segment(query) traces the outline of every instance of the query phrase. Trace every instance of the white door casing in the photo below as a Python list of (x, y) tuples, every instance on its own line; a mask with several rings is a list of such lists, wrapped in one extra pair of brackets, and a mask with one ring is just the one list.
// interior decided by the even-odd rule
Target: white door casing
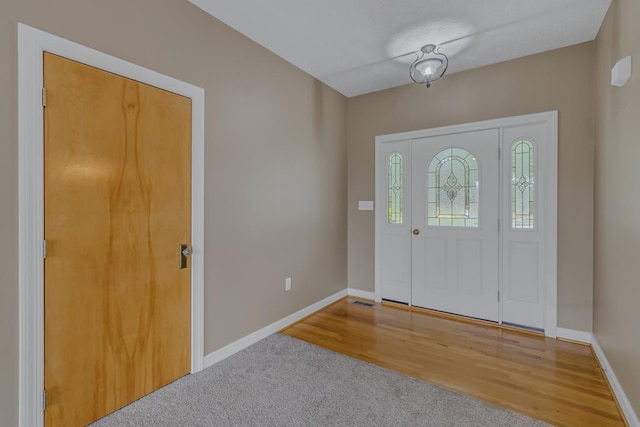
[(412, 141), (412, 249), (412, 305), (494, 321), (499, 321), (498, 287), (499, 243), (498, 226), (499, 204), (498, 129), (476, 131), (429, 137)]
[(45, 51), (160, 88), (190, 98), (192, 102), (192, 241), (193, 252), (191, 260), (191, 373), (203, 370), (204, 354), (204, 316), (203, 312), (204, 280), (204, 95), (203, 89), (22, 24), (18, 24), (18, 40), (19, 162), (19, 397), (19, 427), (41, 427), (43, 423), (44, 355), (44, 289), (43, 240), (44, 236), (43, 175), (43, 55)]
[[(543, 329), (546, 336), (555, 337), (557, 327), (557, 146), (557, 111), (541, 113), (380, 136), (376, 137), (376, 205), (387, 210), (387, 181), (381, 169), (386, 169), (385, 157), (409, 142), (409, 155), (413, 157), (416, 147), (415, 142), (420, 139), (493, 129), (498, 129), (497, 141), (502, 154), (496, 167), (499, 171), (499, 197), (498, 214), (500, 225), (497, 273), (499, 277), (500, 300), (497, 321), (529, 327)], [(534, 210), (536, 227), (532, 230), (512, 229), (512, 199), (510, 192), (513, 188), (511, 147), (513, 142), (530, 139), (535, 146), (535, 192)], [(385, 253), (382, 247), (385, 240), (380, 228), (387, 219), (387, 212), (380, 209), (376, 212), (375, 255), (375, 296), (377, 301), (388, 298), (385, 288), (384, 262), (382, 258)], [(412, 234), (403, 232), (397, 236), (405, 236), (403, 242), (396, 242), (396, 246), (411, 245)], [(404, 296), (411, 295), (407, 300), (397, 300), (412, 304), (411, 284), (405, 284)], [(411, 180), (404, 182), (405, 187), (413, 186)], [(413, 211), (419, 204), (413, 199)], [(416, 174), (414, 167), (412, 174)]]

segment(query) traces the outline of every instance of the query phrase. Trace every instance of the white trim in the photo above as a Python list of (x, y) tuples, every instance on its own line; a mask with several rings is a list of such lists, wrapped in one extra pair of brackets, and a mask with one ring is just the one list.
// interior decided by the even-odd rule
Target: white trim
[(592, 349), (602, 368), (606, 376), (625, 417), (629, 427), (640, 427), (640, 420), (633, 408), (630, 401), (627, 396), (617, 378), (608, 360), (594, 333), (591, 340)]
[(382, 143), (378, 143), (378, 137), (376, 137), (374, 167), (374, 179), (375, 183), (374, 194), (374, 205), (378, 206), (374, 213), (374, 300), (376, 302), (382, 302), (382, 253), (381, 249), (382, 241), (381, 237), (382, 221), (380, 218), (380, 206), (386, 206), (386, 203), (383, 204), (384, 197), (379, 194), (385, 186), (384, 182), (379, 171), (382, 166)]
[(346, 293), (350, 296), (357, 298), (361, 298), (371, 300), (376, 300), (376, 294), (373, 292), (360, 290), (358, 289), (348, 288)]
[[(544, 330), (547, 337), (556, 337), (557, 333), (557, 220), (558, 216), (557, 201), (558, 169), (558, 111), (553, 111), (469, 123), (377, 136), (375, 138), (375, 187), (376, 202), (380, 201), (384, 183), (380, 181), (378, 170), (381, 160), (382, 144), (396, 141), (484, 130), (539, 123), (548, 123), (548, 157), (544, 159), (548, 184), (545, 190), (546, 217), (544, 254), (545, 287)], [(375, 265), (374, 292), (376, 301), (380, 301), (382, 296), (381, 275), (380, 265), (381, 265), (379, 245), (381, 244), (378, 231), (381, 226), (380, 216), (376, 214), (375, 223)]]
[(505, 206), (508, 202), (504, 199), (505, 193), (503, 189), (504, 180), (507, 175), (505, 164), (507, 155), (504, 151), (504, 137), (505, 129), (503, 127), (498, 129), (499, 138), (498, 151), (498, 165), (499, 171), (498, 186), (499, 190), (498, 201), (499, 212), (498, 217), (498, 238), (499, 242), (498, 247), (498, 258), (499, 262), (498, 269), (498, 293), (499, 297), (498, 306), (498, 324), (502, 325), (504, 320), (504, 302), (505, 298), (504, 273), (504, 264), (503, 264), (505, 252), (504, 247), (504, 239), (508, 220), (504, 213)]
[(557, 337), (557, 241), (558, 207), (557, 195), (558, 189), (558, 111), (552, 111), (538, 115), (531, 115), (537, 117), (539, 121), (548, 122), (548, 140), (549, 144), (546, 151), (547, 155), (545, 161), (545, 177), (547, 181), (544, 192), (544, 199), (546, 207), (543, 212), (545, 219), (544, 242), (543, 246), (544, 252), (543, 269), (545, 273), (544, 283), (546, 284), (544, 291), (545, 304), (544, 323), (544, 332), (547, 337)]
[(586, 344), (591, 344), (592, 340), (592, 333), (588, 332), (570, 329), (565, 328), (557, 327), (557, 338), (564, 339)]
[(217, 350), (204, 357), (204, 367), (206, 368), (211, 366), (254, 344), (270, 335), (275, 333), (339, 300), (347, 295), (347, 290), (344, 289), (326, 298), (296, 312), (263, 328), (248, 335)]
[(204, 311), (203, 307), (204, 279), (204, 90), (200, 88), (19, 23), (18, 25), (19, 198), (19, 427), (39, 427), (43, 425), (43, 413), (41, 407), (41, 399), (44, 382), (44, 305), (42, 248), (44, 215), (43, 210), (43, 111), (41, 103), (41, 89), (43, 85), (43, 51), (49, 52), (170, 91), (192, 99), (192, 244), (194, 251), (192, 258), (191, 345), (191, 373), (203, 369), (204, 339)]
[(557, 116), (557, 111), (549, 111), (538, 113), (488, 120), (426, 129), (376, 136), (375, 139), (376, 143), (392, 142), (397, 140), (416, 139), (451, 134), (470, 132), (481, 130), (507, 127), (540, 122), (545, 122)]

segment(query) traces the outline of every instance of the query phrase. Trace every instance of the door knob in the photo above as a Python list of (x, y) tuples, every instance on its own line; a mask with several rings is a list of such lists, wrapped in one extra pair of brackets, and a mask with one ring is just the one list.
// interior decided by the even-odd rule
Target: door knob
[(415, 235), (419, 235), (420, 234), (420, 230), (418, 229), (413, 229), (412, 233)]
[(193, 249), (189, 248), (187, 244), (180, 244), (179, 263), (179, 269), (183, 269), (187, 268), (187, 257), (193, 254)]

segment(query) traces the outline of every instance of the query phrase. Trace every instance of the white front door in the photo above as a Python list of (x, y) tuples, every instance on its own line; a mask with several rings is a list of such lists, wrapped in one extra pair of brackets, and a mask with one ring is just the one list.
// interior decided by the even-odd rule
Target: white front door
[(411, 304), (417, 306), (494, 321), (499, 321), (499, 192), (499, 129), (488, 129), (479, 131), (437, 136), (413, 140), (411, 148), (412, 253), (411, 270)]
[(555, 337), (557, 325), (557, 112), (549, 112), (376, 137), (376, 295), (376, 300), (386, 299), (422, 307), (544, 331), (547, 336)]

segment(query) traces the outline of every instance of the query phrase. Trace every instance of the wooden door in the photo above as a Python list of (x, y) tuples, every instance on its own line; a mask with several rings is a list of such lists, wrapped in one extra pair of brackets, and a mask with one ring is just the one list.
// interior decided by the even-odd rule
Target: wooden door
[(191, 299), (190, 268), (179, 269), (179, 244), (191, 244), (191, 99), (50, 54), (44, 53), (44, 78), (47, 95), (45, 111), (45, 233), (46, 245), (45, 276), (45, 387), (47, 394), (46, 425), (72, 427), (85, 425), (188, 373), (190, 369)]
[(499, 162), (498, 157), (499, 135), (497, 128), (480, 131), (439, 136), (414, 140), (412, 144), (412, 298), (413, 305), (494, 321), (499, 321), (499, 233), (498, 229), (499, 207)]

